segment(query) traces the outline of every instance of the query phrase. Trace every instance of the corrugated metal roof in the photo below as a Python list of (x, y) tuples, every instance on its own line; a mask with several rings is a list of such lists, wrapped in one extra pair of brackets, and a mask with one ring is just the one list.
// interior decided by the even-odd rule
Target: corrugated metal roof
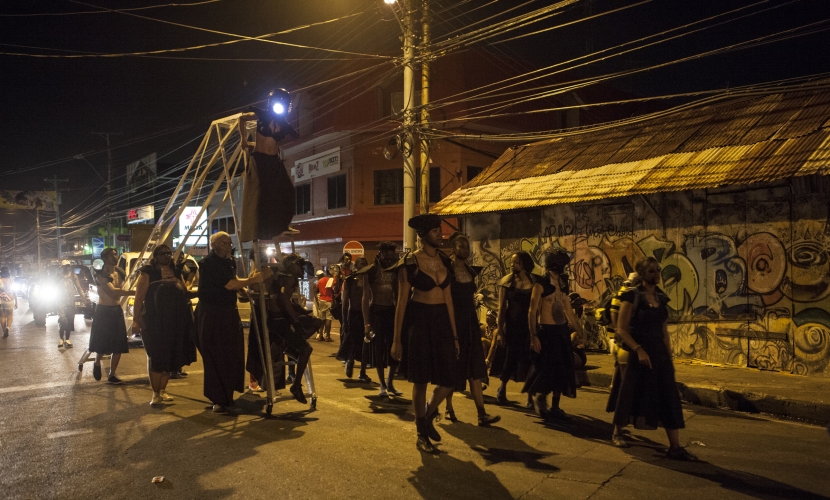
[(455, 215), (512, 210), (640, 194), (710, 188), (727, 185), (779, 180), (788, 177), (830, 173), (830, 91), (815, 90), (784, 93), (750, 98), (746, 97), (628, 125), (544, 141), (510, 149), (474, 179), (435, 205), (433, 212), (444, 215)]

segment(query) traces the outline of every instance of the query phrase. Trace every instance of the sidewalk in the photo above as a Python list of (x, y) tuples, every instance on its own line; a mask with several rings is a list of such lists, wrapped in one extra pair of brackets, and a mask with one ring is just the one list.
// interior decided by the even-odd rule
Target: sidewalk
[[(676, 381), (683, 401), (687, 403), (753, 413), (764, 413), (826, 425), (830, 420), (830, 378), (801, 376), (726, 365), (719, 365), (696, 360), (675, 360)], [(614, 357), (607, 354), (589, 353), (586, 367), (589, 380), (592, 386), (609, 388), (614, 370)]]

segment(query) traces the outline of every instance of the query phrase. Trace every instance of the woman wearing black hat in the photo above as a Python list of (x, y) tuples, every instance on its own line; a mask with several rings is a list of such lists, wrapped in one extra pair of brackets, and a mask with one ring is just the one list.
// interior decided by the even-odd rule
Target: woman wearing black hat
[[(452, 392), (456, 376), (456, 364), (459, 350), (450, 285), (453, 280), (453, 265), (449, 258), (438, 249), (441, 245), (441, 218), (432, 214), (423, 214), (411, 218), (408, 223), (420, 237), (422, 248), (403, 257), (396, 266), (398, 270), (398, 294), (392, 355), (397, 360), (401, 360), (406, 348), (406, 371), (408, 380), (414, 384), (412, 396), (418, 437), (416, 444), (419, 450), (429, 453), (437, 451), (430, 440), (440, 441), (441, 437), (434, 428), (433, 419), (437, 414), (440, 403)], [(437, 385), (427, 405), (426, 390), (429, 383)]]

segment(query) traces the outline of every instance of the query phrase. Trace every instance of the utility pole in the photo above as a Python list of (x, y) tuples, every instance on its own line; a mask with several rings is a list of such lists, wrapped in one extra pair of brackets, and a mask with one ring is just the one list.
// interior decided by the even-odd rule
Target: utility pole
[(37, 251), (38, 273), (41, 269), (41, 248), (40, 225), (40, 211), (36, 209), (36, 223), (37, 245)]
[(56, 175), (51, 179), (44, 179), (45, 182), (52, 183), (56, 194), (56, 203), (55, 207), (56, 221), (57, 247), (57, 254), (58, 260), (62, 259), (61, 230), (60, 213), (59, 206), (61, 202), (61, 198), (58, 186), (58, 183), (63, 182), (69, 182), (69, 179), (58, 179)]
[(402, 148), (404, 164), (403, 186), (404, 208), (403, 206), (404, 251), (415, 251), (415, 231), (408, 226), (409, 219), (414, 216), (415, 208), (415, 170), (414, 159), (412, 156), (413, 132), (414, 76), (413, 66), (414, 52), (414, 43), (412, 7), (413, 0), (403, 0), (403, 42), (404, 46), (403, 75), (403, 135)]
[(429, 102), (429, 76), (428, 45), (430, 41), (430, 19), (429, 0), (422, 0), (423, 4), (422, 30), (423, 34), (421, 45), (421, 54), (422, 77), (420, 120), (421, 129), (420, 140), (420, 177), (421, 181), (420, 198), (420, 212), (424, 214), (429, 213), (430, 197), (430, 167), (429, 163), (430, 149), (429, 140), (423, 132), (429, 125), (429, 112), (427, 106)]
[(112, 164), (112, 158), (110, 146), (110, 135), (121, 135), (121, 133), (111, 132), (91, 132), (94, 134), (105, 138), (107, 143), (107, 180), (106, 184), (107, 196), (107, 242), (104, 247), (114, 246), (114, 242), (112, 241), (111, 222), (111, 211), (112, 209), (111, 200)]

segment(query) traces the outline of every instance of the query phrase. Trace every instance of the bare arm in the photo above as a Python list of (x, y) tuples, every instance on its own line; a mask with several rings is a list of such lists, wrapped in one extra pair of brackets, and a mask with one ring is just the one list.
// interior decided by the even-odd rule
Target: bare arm
[(394, 337), (391, 352), (393, 358), (400, 361), (402, 356), (402, 347), (401, 340), (403, 324), (405, 314), (409, 299), (409, 293), (411, 289), (411, 285), (408, 280), (406, 268), (402, 267), (399, 271), (398, 278), (398, 297), (395, 315)]
[(247, 149), (250, 148), (250, 143), (247, 142), (247, 124), (249, 121), (253, 121), (257, 119), (256, 113), (251, 112), (240, 115), (237, 126), (240, 137), (240, 142), (243, 148)]
[(497, 326), (500, 332), (503, 332), (506, 320), (506, 299), (507, 301), (506, 291), (505, 287), (499, 286), (499, 304), (497, 316)]
[(114, 287), (112, 283), (102, 276), (99, 276), (96, 280), (98, 284), (99, 293), (102, 292), (110, 298), (114, 300), (118, 299), (120, 297), (132, 296), (135, 292), (132, 290), (123, 290), (123, 289)]
[(564, 307), (564, 311), (570, 325), (574, 328), (579, 339), (578, 345), (584, 342), (584, 332), (582, 326), (582, 324), (577, 317), (569, 300), (565, 299), (567, 300), (563, 300)]
[(651, 368), (650, 358), (643, 348), (634, 340), (629, 331), (630, 323), (634, 311), (633, 304), (624, 301), (621, 304), (619, 315), (619, 320), (617, 325), (616, 334), (627, 345), (635, 352), (637, 353), (640, 363), (646, 365)]
[(229, 280), (224, 287), (226, 289), (235, 291), (254, 284), (259, 284), (272, 275), (271, 267), (265, 267), (261, 273), (253, 272), (250, 277), (241, 279), (237, 278)]
[(364, 320), (364, 334), (368, 334), (372, 330), (371, 321), (371, 304), (373, 296), (370, 283), (369, 282), (367, 274), (363, 274), (358, 277), (361, 282), (363, 290), (362, 301), (361, 307)]
[(530, 334), (530, 341), (531, 349), (538, 353), (541, 351), (541, 344), (537, 336), (539, 308), (541, 301), (543, 288), (541, 284), (538, 283), (533, 285), (531, 292), (531, 301), (528, 313), (528, 322)]
[(136, 331), (137, 326), (139, 331), (143, 326), (142, 312), (143, 314), (144, 303), (149, 286), (149, 276), (145, 273), (141, 272), (136, 283), (133, 316), (134, 320), (133, 331)]

